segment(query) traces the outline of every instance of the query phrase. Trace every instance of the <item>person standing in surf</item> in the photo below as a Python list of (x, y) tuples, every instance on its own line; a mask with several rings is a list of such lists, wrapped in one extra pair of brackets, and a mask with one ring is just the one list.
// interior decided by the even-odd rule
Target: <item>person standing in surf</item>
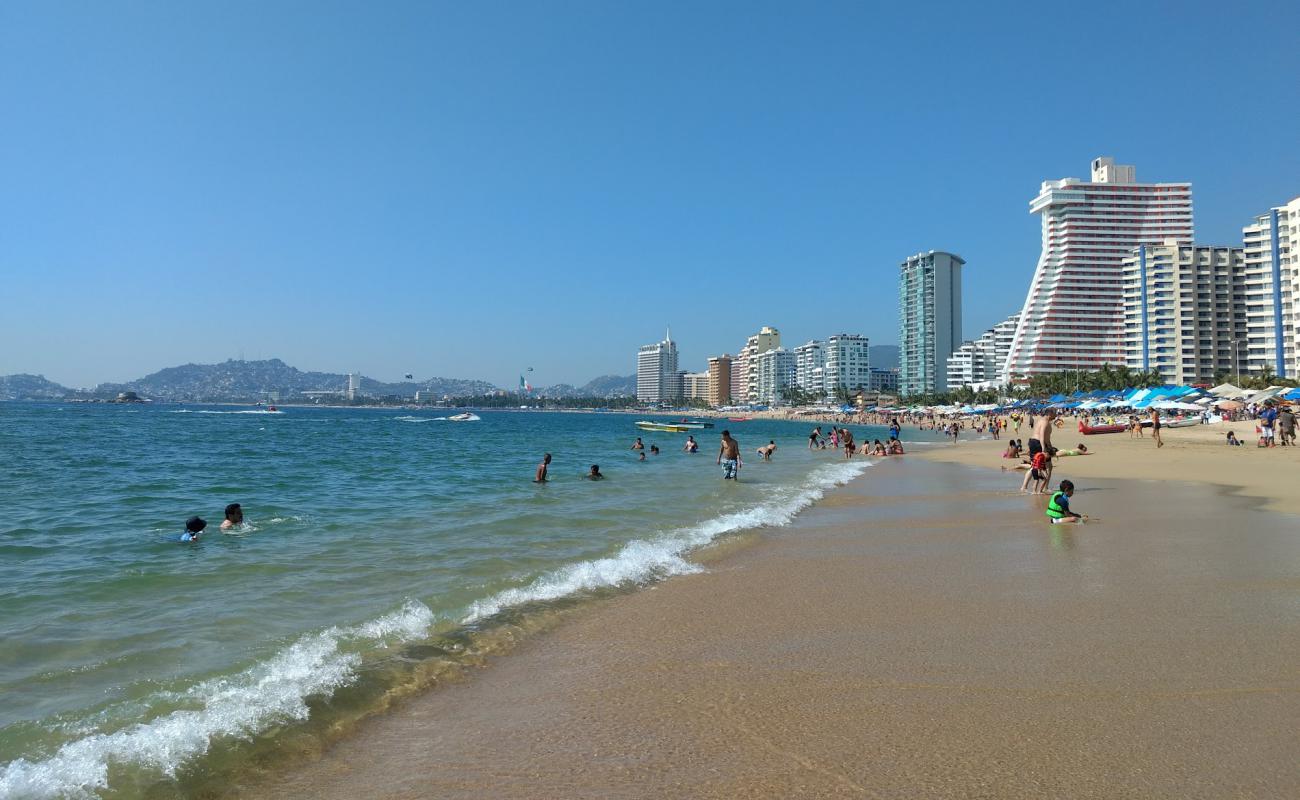
[(538, 465), (534, 482), (539, 483), (547, 482), (548, 467), (552, 460), (551, 453), (546, 453), (541, 463)]
[(740, 448), (738, 442), (730, 436), (729, 429), (721, 432), (721, 445), (716, 463), (721, 464), (723, 468), (724, 479), (737, 479), (738, 471), (742, 465), (740, 454)]

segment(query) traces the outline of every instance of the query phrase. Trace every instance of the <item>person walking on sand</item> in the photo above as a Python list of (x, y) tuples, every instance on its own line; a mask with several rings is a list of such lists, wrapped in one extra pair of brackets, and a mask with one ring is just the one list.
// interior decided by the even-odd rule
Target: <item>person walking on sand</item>
[(549, 464), (551, 463), (552, 457), (550, 453), (545, 453), (542, 462), (538, 465), (534, 482), (539, 483), (547, 482), (548, 478), (547, 476)]
[(1265, 403), (1264, 409), (1259, 413), (1258, 417), (1260, 421), (1262, 446), (1272, 447), (1276, 446), (1275, 431), (1275, 425), (1278, 414), (1271, 401)]
[(1161, 427), (1161, 423), (1158, 410), (1151, 409), (1150, 415), (1153, 438), (1158, 449), (1163, 447), (1160, 431)]
[(721, 445), (716, 464), (721, 464), (723, 468), (724, 479), (737, 479), (738, 471), (742, 465), (740, 454), (740, 447), (737, 441), (730, 436), (729, 429), (721, 432)]
[(1279, 438), (1282, 446), (1295, 446), (1296, 416), (1289, 406), (1285, 406), (1278, 414), (1277, 421)]

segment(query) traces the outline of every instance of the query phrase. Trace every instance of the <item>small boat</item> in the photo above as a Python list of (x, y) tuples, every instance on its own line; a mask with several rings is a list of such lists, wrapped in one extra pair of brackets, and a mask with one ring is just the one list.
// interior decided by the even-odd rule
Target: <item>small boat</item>
[(750, 421), (750, 418), (740, 417), (727, 418), (729, 422), (745, 422)]
[(1128, 428), (1126, 425), (1120, 424), (1093, 426), (1087, 425), (1080, 420), (1078, 428), (1080, 433), (1084, 435), (1093, 435), (1119, 433), (1126, 431)]
[[(1162, 428), (1179, 428), (1196, 426), (1201, 424), (1201, 420), (1199, 416), (1191, 417), (1167, 419), (1161, 419), (1161, 424)], [(1142, 419), (1140, 425), (1145, 428), (1148, 428), (1152, 426), (1151, 419)]]
[(463, 422), (478, 421), (482, 418), (472, 413), (465, 412), (463, 413), (454, 415), (447, 418), (450, 421)]
[(695, 420), (684, 418), (680, 420), (679, 424), (689, 425), (695, 428), (710, 428), (714, 427), (714, 423), (700, 420)]
[(699, 429), (703, 427), (684, 423), (680, 423), (645, 421), (644, 420), (635, 422), (636, 427), (642, 430), (650, 431), (669, 432), (684, 432)]

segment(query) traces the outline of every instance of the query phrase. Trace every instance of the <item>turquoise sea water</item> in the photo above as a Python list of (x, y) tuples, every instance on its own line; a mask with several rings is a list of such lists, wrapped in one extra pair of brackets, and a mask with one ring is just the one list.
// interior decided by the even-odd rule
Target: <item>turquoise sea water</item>
[[(867, 470), (870, 462), (805, 449), (810, 424), (750, 421), (695, 432), (701, 453), (682, 453), (685, 434), (639, 433), (631, 415), (481, 412), (481, 421), (456, 424), (427, 411), (288, 408), (277, 414), (225, 407), (0, 404), (5, 512), (0, 525), (0, 797), (175, 796), (214, 791), (346, 728), (346, 722), (381, 708), (394, 696), (423, 687), (529, 629), (564, 604), (700, 568), (682, 556), (733, 532), (785, 524), (826, 490)], [(741, 440), (746, 464), (739, 483), (723, 481), (714, 461), (722, 427)], [(247, 523), (230, 534), (218, 529), (226, 502), (242, 502)], [(186, 518), (197, 513), (210, 523), (199, 543), (177, 542)], [(628, 448), (638, 434), (664, 451), (641, 464)], [(549, 485), (530, 482), (543, 451), (554, 454)], [(781, 447), (768, 464), (753, 453), (771, 438)], [(609, 477), (601, 483), (581, 479), (593, 462)], [(884, 430), (859, 426), (857, 439), (883, 437)]]

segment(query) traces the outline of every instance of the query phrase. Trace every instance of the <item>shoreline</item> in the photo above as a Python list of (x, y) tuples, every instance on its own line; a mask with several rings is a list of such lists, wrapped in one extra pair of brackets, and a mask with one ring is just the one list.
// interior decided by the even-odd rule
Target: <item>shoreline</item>
[(1103, 481), (1083, 487), (1076, 502), (1083, 512), (1105, 507), (1106, 521), (1065, 531), (1042, 524), (1041, 499), (1007, 493), (995, 473), (926, 460), (885, 461), (810, 507), (789, 526), (756, 533), (751, 543), (705, 559), (708, 570), (600, 601), (463, 681), (412, 698), (390, 713), (372, 718), (313, 762), (241, 789), (254, 797), (567, 797), (1004, 796), (1276, 797), (1300, 779), (1285, 733), (1300, 711), (1293, 665), (1300, 657), (1297, 620), (1280, 612), (1294, 602), (1300, 553), (1288, 519), (1194, 484), (1168, 483), (1161, 490), (1174, 504), (1152, 504), (1149, 485)]

